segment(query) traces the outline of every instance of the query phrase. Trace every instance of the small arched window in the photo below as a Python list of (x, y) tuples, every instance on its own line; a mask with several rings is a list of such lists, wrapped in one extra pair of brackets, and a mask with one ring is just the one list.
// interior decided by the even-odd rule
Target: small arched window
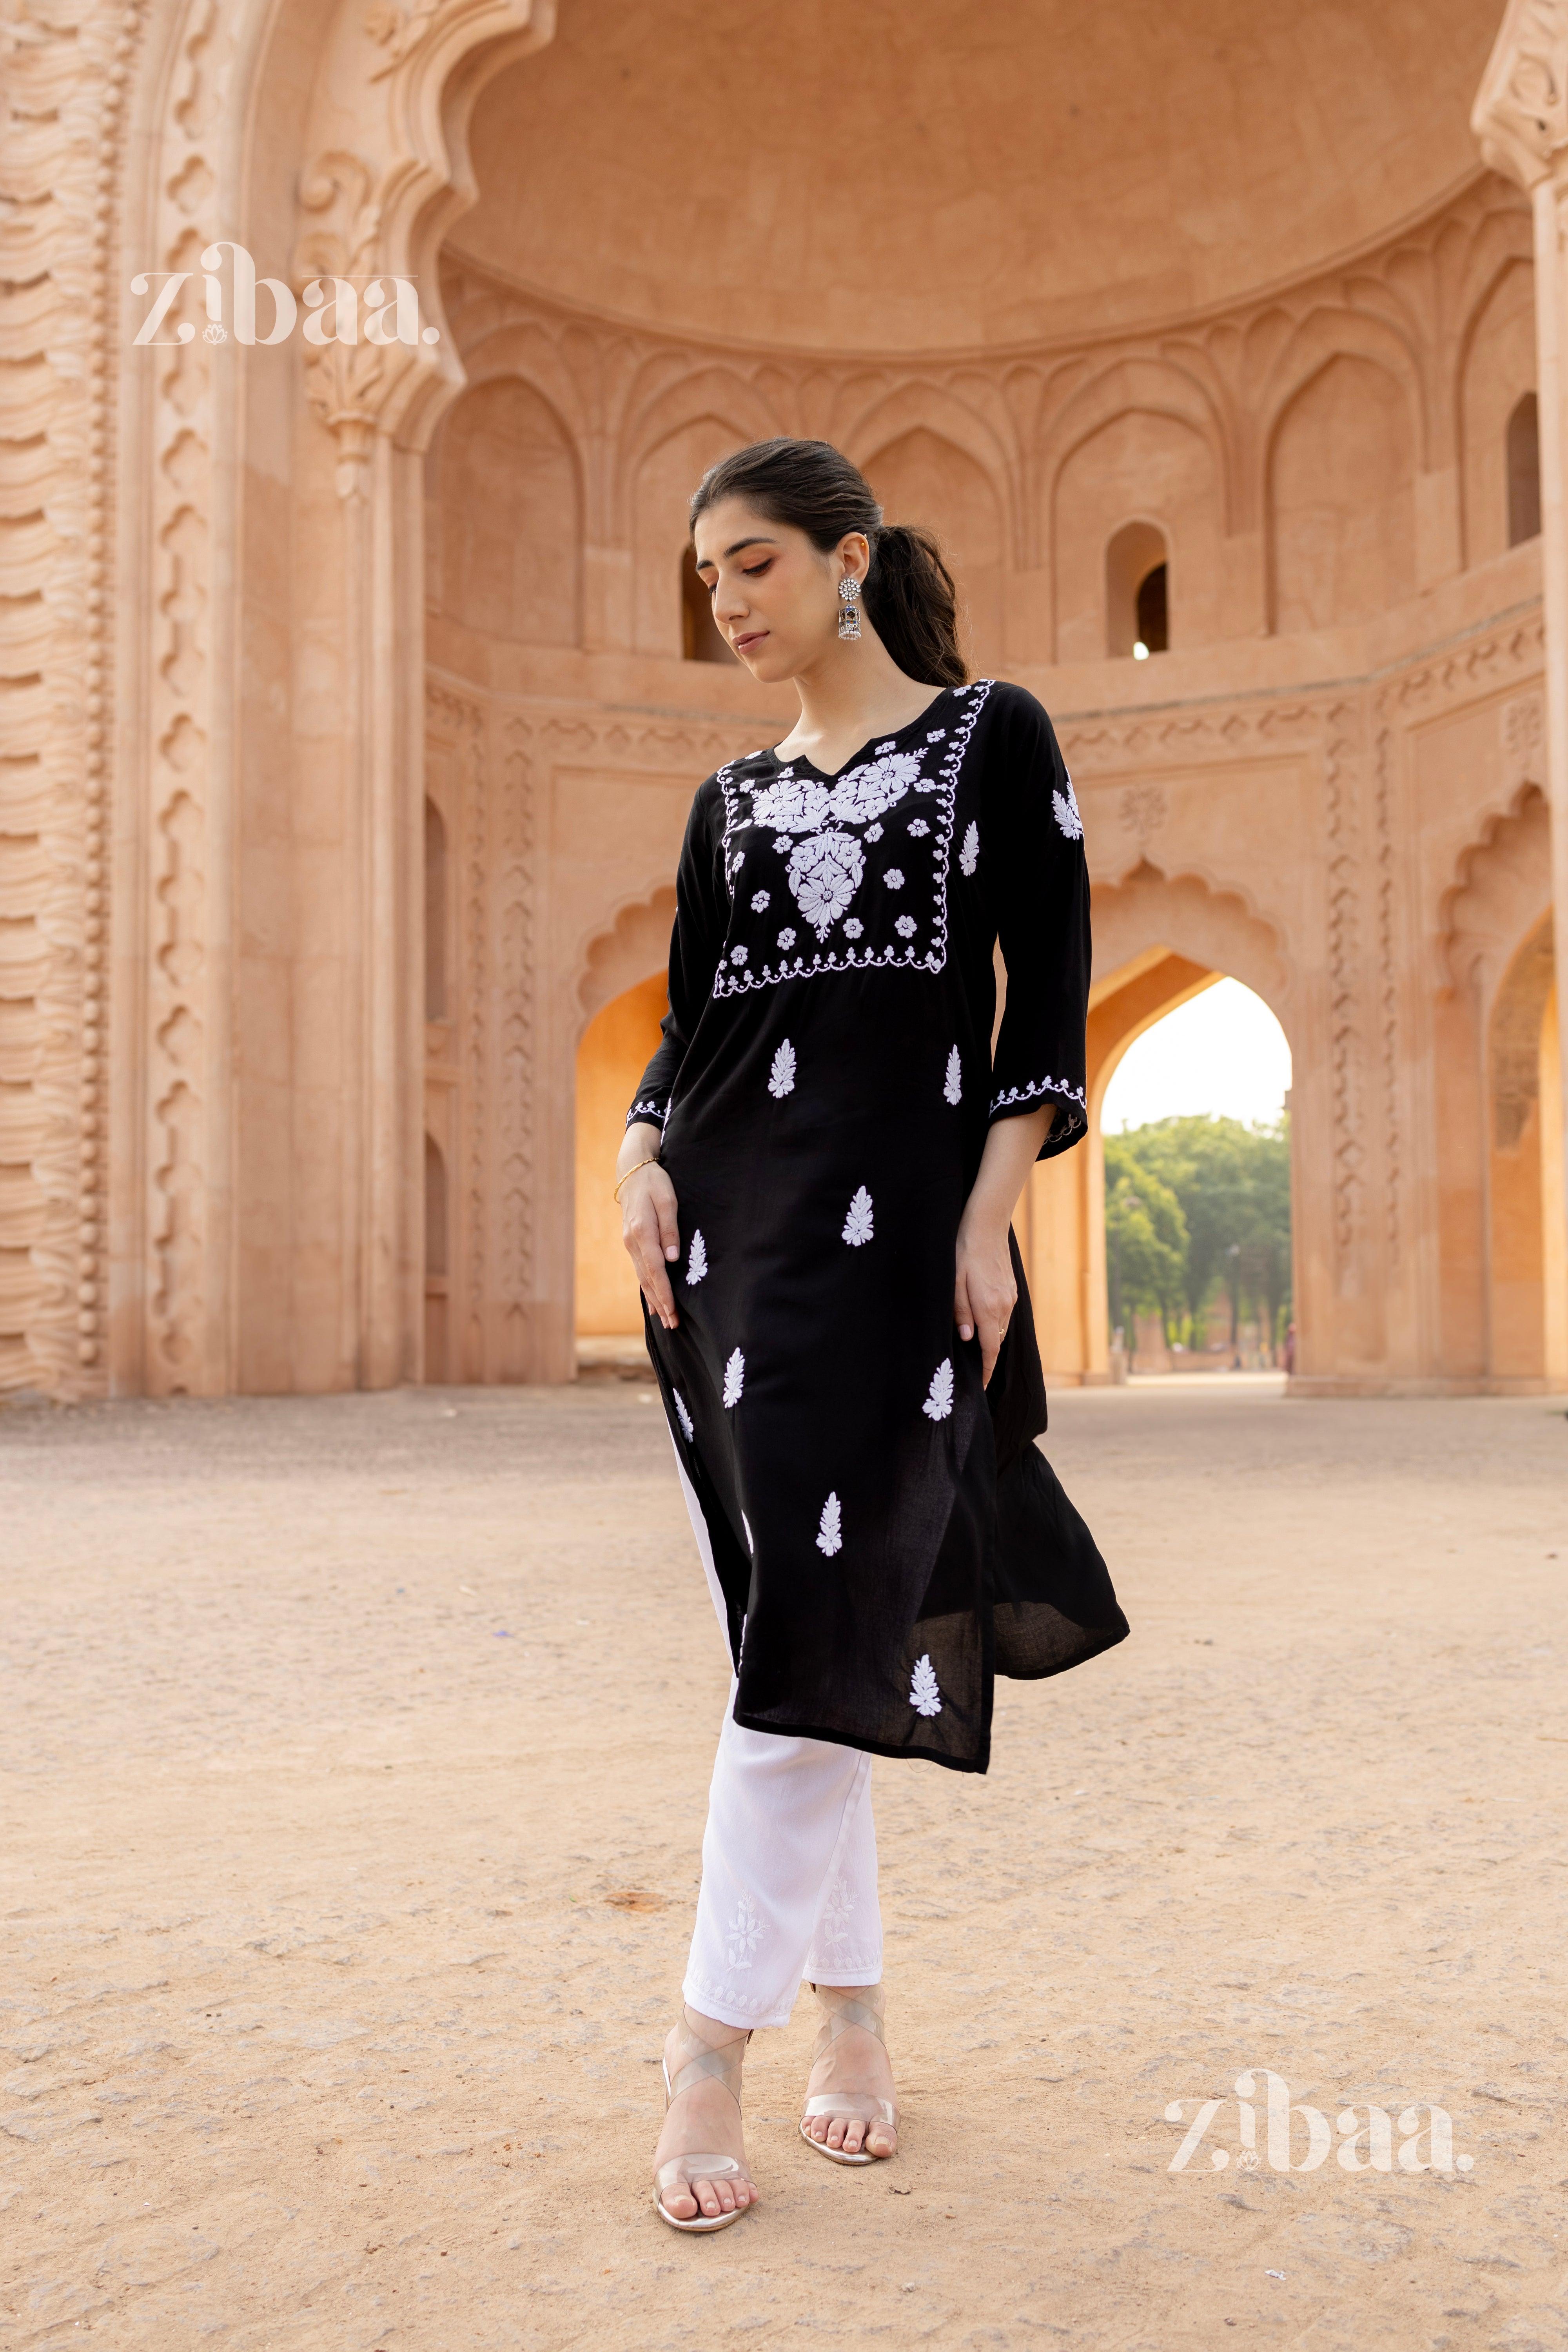
[(1530, 392), (1519, 400), (1510, 415), (1507, 427), (1507, 460), (1510, 547), (1539, 535), (1541, 528), (1541, 503), (1538, 403), (1535, 392)]
[(710, 591), (699, 576), (694, 551), (689, 544), (683, 550), (680, 564), (680, 584), (683, 657), (689, 660), (727, 664), (734, 657), (713, 620)]
[(425, 1270), (426, 1277), (446, 1277), (448, 1268), (447, 1181), (445, 1159), (435, 1139), (426, 1132), (425, 1139)]
[(447, 1013), (447, 833), (444, 820), (435, 802), (426, 796), (425, 803), (425, 907), (426, 1020), (443, 1020)]
[(1155, 524), (1137, 520), (1122, 526), (1108, 543), (1106, 557), (1108, 650), (1111, 656), (1142, 658), (1169, 649), (1168, 560), (1164, 535)]

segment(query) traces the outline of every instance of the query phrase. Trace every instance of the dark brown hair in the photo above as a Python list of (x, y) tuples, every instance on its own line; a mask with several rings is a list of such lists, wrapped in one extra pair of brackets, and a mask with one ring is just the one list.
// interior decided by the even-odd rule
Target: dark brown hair
[(863, 531), (871, 545), (870, 565), (863, 591), (864, 611), (898, 668), (916, 681), (940, 687), (962, 686), (968, 676), (956, 639), (956, 586), (932, 534), (917, 527), (883, 524), (880, 508), (862, 474), (844, 455), (826, 442), (781, 437), (746, 446), (716, 463), (704, 477), (691, 500), (689, 520), (693, 530), (701, 513), (725, 498), (740, 497), (763, 519), (801, 530), (824, 553), (836, 547), (847, 531)]

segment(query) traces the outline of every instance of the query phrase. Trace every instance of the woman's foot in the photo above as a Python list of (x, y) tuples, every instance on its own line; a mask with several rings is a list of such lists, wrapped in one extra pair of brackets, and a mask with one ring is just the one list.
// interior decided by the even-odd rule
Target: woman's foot
[(882, 1986), (836, 1989), (819, 1985), (813, 1988), (826, 2012), (814, 2051), (802, 2132), (826, 2153), (844, 2161), (865, 2162), (892, 2157), (897, 2147), (897, 2105), (893, 2074), (882, 2032), (885, 1995)]
[(678, 2226), (697, 2227), (736, 2220), (759, 2196), (746, 2168), (740, 2101), (742, 2057), (749, 2034), (683, 2007), (681, 2019), (667, 2038), (664, 2064), (668, 2103), (656, 2153), (655, 2201), (663, 2218)]

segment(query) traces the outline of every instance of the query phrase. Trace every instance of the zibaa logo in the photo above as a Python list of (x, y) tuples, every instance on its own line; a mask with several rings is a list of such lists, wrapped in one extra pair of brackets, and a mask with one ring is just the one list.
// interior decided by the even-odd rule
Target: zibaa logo
[[(1270, 2069), (1246, 2070), (1237, 2075), (1235, 2084), (1239, 2143), (1234, 2160), (1238, 2170), (1258, 2169), (1263, 2161), (1276, 2172), (1310, 2172), (1325, 2163), (1335, 2140), (1327, 2115), (1309, 2104), (1292, 2102), (1289, 2084)], [(1346, 2105), (1338, 2113), (1338, 2165), (1347, 2172), (1403, 2172), (1469, 2173), (1475, 2161), (1469, 2154), (1454, 2155), (1452, 2120), (1445, 2109), (1425, 2101), (1404, 2107), (1396, 2119), (1400, 2143), (1394, 2149), (1395, 2122), (1388, 2110), (1375, 2105)], [(1174, 2172), (1185, 2171), (1226, 2102), (1213, 2098), (1197, 2103), (1185, 2134), (1167, 2168)], [(1265, 2089), (1265, 2142), (1259, 2156), (1257, 2110), (1253, 2104), (1260, 2078)], [(1207, 2153), (1212, 2170), (1225, 2170), (1234, 2159), (1227, 2147), (1210, 2145)], [(1307, 2145), (1299, 2161), (1292, 2161), (1292, 2126), (1298, 2120), (1306, 2128)], [(1187, 2102), (1172, 2101), (1164, 2109), (1166, 2122), (1182, 2123)]]
[[(413, 279), (363, 273), (357, 276), (323, 275), (308, 280), (302, 289), (304, 341), (310, 344), (436, 345), (441, 339), (437, 327), (421, 324), (416, 287)], [(253, 257), (243, 246), (225, 238), (205, 247), (200, 257), (205, 322), (201, 331), (203, 340), (215, 347), (231, 340), (245, 347), (285, 342), (300, 322), (300, 306), (291, 289), (278, 278), (258, 275)], [(171, 319), (184, 289), (198, 273), (188, 271), (137, 273), (131, 279), (131, 292), (144, 297), (157, 289), (151, 308), (132, 339), (133, 347), (174, 348), (191, 344), (197, 335), (192, 318)], [(273, 311), (268, 332), (257, 332), (258, 294), (268, 295)], [(226, 319), (222, 268), (225, 249), (232, 257)]]

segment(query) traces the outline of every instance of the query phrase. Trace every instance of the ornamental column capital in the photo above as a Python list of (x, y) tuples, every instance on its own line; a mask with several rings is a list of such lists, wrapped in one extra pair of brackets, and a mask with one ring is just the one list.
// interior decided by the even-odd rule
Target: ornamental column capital
[(1509, 0), (1472, 110), (1471, 125), (1488, 165), (1531, 191), (1547, 177), (1568, 176), (1568, 0)]

